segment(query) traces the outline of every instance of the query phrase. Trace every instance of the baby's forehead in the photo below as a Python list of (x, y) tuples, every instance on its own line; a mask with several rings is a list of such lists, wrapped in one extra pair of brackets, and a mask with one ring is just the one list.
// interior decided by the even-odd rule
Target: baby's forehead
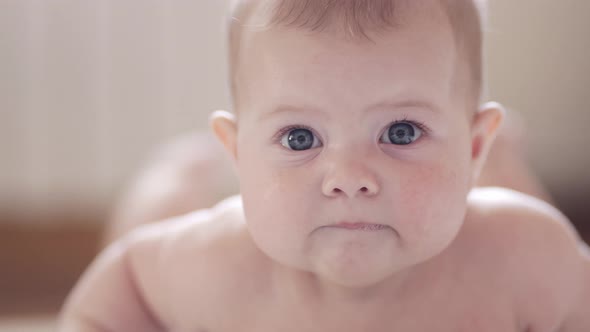
[[(419, 101), (446, 109), (453, 91), (451, 83), (454, 75), (456, 52), (452, 46), (443, 47), (452, 39), (449, 31), (436, 36), (429, 35), (429, 29), (393, 32), (398, 36), (388, 37), (388, 41), (393, 40), (387, 47), (383, 43), (360, 45), (342, 40), (333, 40), (328, 37), (307, 36), (292, 30), (274, 31), (256, 36), (245, 54), (237, 80), (240, 89), (239, 104), (241, 109), (253, 110), (250, 115), (271, 111), (279, 105), (289, 105), (304, 110), (320, 110), (334, 115), (330, 119), (337, 119), (339, 115), (354, 116), (364, 114), (384, 114), (372, 110), (401, 109), (416, 109), (408, 105), (398, 105), (412, 101)], [(421, 43), (405, 43), (415, 39), (418, 34), (423, 36)], [(399, 107), (375, 106), (381, 104), (394, 105)], [(260, 53), (264, 54), (263, 58), (258, 57)]]
[(234, 105), (238, 86), (237, 78), (239, 63), (243, 63), (241, 56), (249, 38), (244, 38), (245, 34), (280, 28), (286, 28), (302, 34), (329, 34), (335, 37), (343, 38), (355, 43), (370, 43), (375, 41), (371, 36), (384, 34), (391, 30), (411, 28), (413, 22), (420, 19), (445, 25), (453, 31), (453, 42), (460, 50), (459, 67), (466, 67), (469, 84), (478, 103), (482, 78), (481, 69), (481, 36), (480, 9), (476, 4), (477, 0), (430, 0), (421, 1), (379, 0), (340, 1), (322, 0), (307, 1), (295, 0), (239, 0), (234, 2), (230, 13), (229, 38), (229, 59), (231, 94)]

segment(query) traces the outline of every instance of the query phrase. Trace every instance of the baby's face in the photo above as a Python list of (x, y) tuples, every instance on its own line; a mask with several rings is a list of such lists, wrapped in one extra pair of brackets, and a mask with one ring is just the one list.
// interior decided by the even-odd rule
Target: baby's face
[(240, 64), (237, 151), (237, 165), (247, 222), (253, 238), (262, 251), (280, 263), (316, 273), (329, 280), (348, 286), (368, 285), (440, 253), (454, 238), (462, 223), (472, 174), (470, 117), (466, 108), (466, 96), (459, 95), (453, 87), (457, 55), (451, 31), (435, 19), (407, 23), (405, 27), (373, 38), (376, 43), (347, 41), (330, 34), (310, 34), (301, 31), (275, 28), (264, 32), (247, 32), (244, 37)]

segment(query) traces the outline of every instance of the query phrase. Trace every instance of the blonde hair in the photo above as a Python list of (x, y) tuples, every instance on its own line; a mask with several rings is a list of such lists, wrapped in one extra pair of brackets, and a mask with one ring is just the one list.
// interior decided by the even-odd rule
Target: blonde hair
[[(424, 3), (425, 0), (233, 0), (229, 18), (228, 36), (230, 95), (235, 110), (237, 60), (239, 56), (242, 30), (252, 16), (260, 10), (270, 14), (264, 23), (248, 27), (264, 29), (280, 26), (314, 32), (319, 32), (335, 24), (340, 24), (346, 38), (371, 40), (367, 32), (380, 32), (395, 28), (401, 21), (398, 9), (406, 4)], [(426, 0), (430, 1), (439, 1), (449, 20), (455, 40), (456, 46), (460, 53), (468, 63), (470, 95), (474, 97), (475, 103), (479, 103), (482, 95), (483, 83), (483, 30), (486, 7), (486, 0)]]

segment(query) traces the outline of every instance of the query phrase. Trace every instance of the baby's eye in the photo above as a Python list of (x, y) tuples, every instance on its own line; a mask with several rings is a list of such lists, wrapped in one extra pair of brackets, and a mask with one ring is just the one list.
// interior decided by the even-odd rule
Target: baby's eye
[(292, 150), (299, 151), (311, 149), (320, 146), (320, 142), (311, 131), (311, 130), (303, 128), (296, 128), (289, 131), (282, 135), (280, 139), (281, 144), (285, 147)]
[(383, 134), (380, 138), (382, 142), (391, 144), (400, 145), (407, 145), (417, 140), (422, 134), (422, 130), (415, 125), (409, 122), (396, 122), (389, 127)]

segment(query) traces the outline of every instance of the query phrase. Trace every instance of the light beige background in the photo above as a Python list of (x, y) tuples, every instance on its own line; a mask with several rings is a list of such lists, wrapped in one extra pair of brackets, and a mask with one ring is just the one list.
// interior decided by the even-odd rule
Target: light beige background
[[(177, 133), (206, 128), (206, 119), (211, 110), (228, 107), (223, 26), (224, 0), (0, 0), (0, 208), (40, 213), (74, 207), (100, 210), (108, 208), (125, 182), (154, 146)], [(590, 0), (490, 0), (487, 58), (490, 96), (523, 114), (528, 127), (529, 155), (534, 167), (554, 192), (581, 190), (590, 185), (590, 154), (586, 145), (590, 140), (590, 115), (586, 100), (590, 84)]]

